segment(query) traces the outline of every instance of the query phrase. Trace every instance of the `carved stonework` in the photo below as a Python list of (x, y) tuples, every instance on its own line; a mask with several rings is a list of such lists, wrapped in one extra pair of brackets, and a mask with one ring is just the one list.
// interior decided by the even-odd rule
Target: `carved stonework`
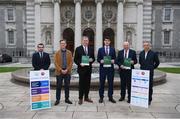
[(96, 11), (94, 10), (96, 10), (95, 6), (91, 5), (87, 6), (83, 6), (82, 9), (82, 16), (83, 20), (82, 18), (82, 23), (90, 23), (95, 22), (95, 17), (96, 19), (95, 15), (96, 17)]
[(116, 4), (112, 3), (113, 4), (104, 4), (103, 9), (102, 7), (103, 11), (103, 22), (106, 23), (116, 23), (117, 15), (117, 11)]
[(74, 12), (75, 10), (74, 6), (70, 4), (71, 5), (62, 6), (61, 9), (61, 17), (62, 15), (61, 19), (61, 23), (71, 24), (74, 23), (75, 16), (75, 12)]
[(54, 37), (53, 35), (54, 33), (53, 34), (54, 29), (53, 31), (53, 25), (49, 24), (44, 24), (46, 25), (41, 25), (41, 38), (43, 43), (47, 46), (52, 46)]

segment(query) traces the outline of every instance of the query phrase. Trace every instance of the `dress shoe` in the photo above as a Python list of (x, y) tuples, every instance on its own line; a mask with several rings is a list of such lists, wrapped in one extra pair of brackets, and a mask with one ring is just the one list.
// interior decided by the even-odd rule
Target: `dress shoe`
[(99, 101), (99, 103), (103, 103), (103, 98), (100, 98)]
[(127, 103), (130, 103), (130, 100), (127, 100)]
[(117, 103), (116, 102), (113, 98), (109, 98), (109, 101), (113, 103)]
[(59, 104), (59, 100), (55, 100), (57, 101), (54, 103), (55, 106)]
[(66, 98), (65, 103), (69, 104), (73, 104), (68, 98), (67, 100)]
[(124, 101), (124, 98), (122, 97), (118, 100), (120, 101)]
[(151, 101), (149, 101), (148, 105), (151, 105)]
[(83, 101), (82, 99), (79, 99), (78, 104), (81, 105), (82, 105)]
[(91, 99), (87, 98), (83, 100), (90, 103), (94, 103), (93, 102)]

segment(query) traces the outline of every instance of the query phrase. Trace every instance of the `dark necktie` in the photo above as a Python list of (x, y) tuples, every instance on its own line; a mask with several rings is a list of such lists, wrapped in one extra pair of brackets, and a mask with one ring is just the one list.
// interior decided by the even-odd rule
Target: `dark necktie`
[(108, 47), (106, 47), (106, 55), (108, 55)]
[(125, 50), (125, 54), (124, 58), (127, 58), (127, 50)]
[(87, 46), (85, 46), (85, 54), (88, 55)]

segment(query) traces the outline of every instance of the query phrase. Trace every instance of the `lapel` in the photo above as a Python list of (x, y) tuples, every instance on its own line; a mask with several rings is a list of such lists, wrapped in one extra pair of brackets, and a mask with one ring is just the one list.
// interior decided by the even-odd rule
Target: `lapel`
[(85, 55), (85, 53), (83, 45), (81, 45), (81, 48), (80, 46), (82, 53), (82, 55)]

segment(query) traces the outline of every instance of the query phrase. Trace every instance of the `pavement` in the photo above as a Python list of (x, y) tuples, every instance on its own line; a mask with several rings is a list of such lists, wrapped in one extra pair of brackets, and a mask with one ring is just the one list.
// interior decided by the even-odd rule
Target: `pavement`
[(107, 95), (107, 91), (105, 91), (105, 99), (103, 104), (99, 104), (98, 101), (99, 100), (98, 91), (90, 91), (90, 98), (95, 102), (91, 104), (89, 103), (83, 103), (83, 105), (78, 105), (78, 91), (74, 91), (70, 90), (70, 100), (74, 103), (71, 105), (64, 103), (64, 91), (62, 91), (62, 97), (61, 102), (58, 106), (54, 106), (55, 98), (55, 90), (51, 89), (51, 93), (52, 107), (51, 109), (42, 110), (38, 111), (30, 111), (29, 94), (29, 87), (27, 86), (16, 84), (11, 81), (11, 73), (0, 73), (0, 119), (127, 119), (131, 118), (142, 119), (174, 119), (172, 118), (180, 119), (180, 74), (167, 74), (167, 82), (161, 85), (155, 86), (154, 89), (153, 100), (151, 105), (148, 109), (139, 107), (133, 106), (129, 104), (126, 101), (122, 102), (117, 101), (120, 97), (120, 91), (115, 89), (114, 93), (114, 97), (117, 102), (116, 104), (113, 104), (108, 101)]

